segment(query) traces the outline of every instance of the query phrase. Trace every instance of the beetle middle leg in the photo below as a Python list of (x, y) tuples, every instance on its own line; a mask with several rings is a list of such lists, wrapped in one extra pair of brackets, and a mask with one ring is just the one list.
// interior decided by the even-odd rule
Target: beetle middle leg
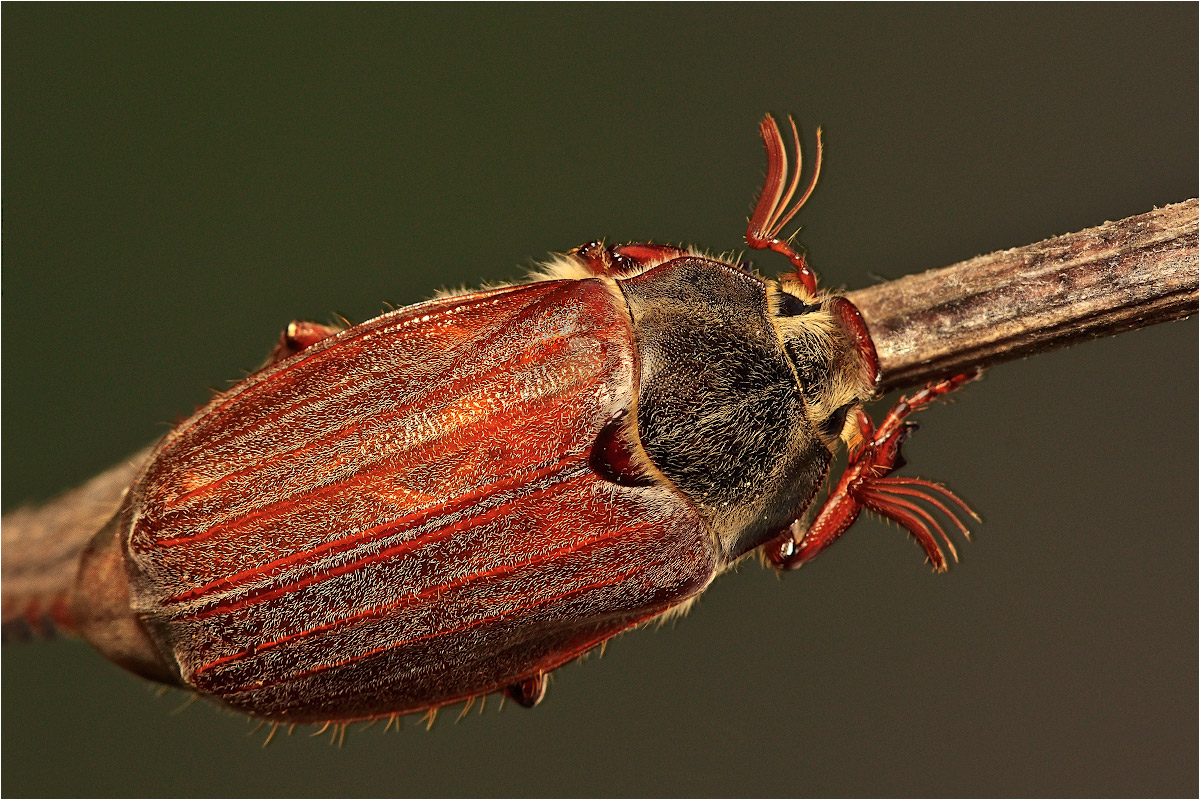
[(305, 321), (292, 321), (281, 334), (279, 339), (269, 355), (264, 367), (269, 366), (294, 355), (314, 344), (341, 331), (340, 327), (331, 326)]
[(977, 520), (977, 516), (963, 500), (943, 486), (920, 478), (891, 477), (892, 472), (905, 465), (900, 446), (916, 426), (904, 420), (911, 413), (979, 376), (977, 371), (932, 383), (911, 397), (903, 397), (889, 412), (877, 429), (861, 408), (856, 415), (862, 442), (851, 452), (846, 470), (810, 525), (805, 529), (798, 521), (764, 547), (765, 556), (779, 569), (793, 569), (811, 560), (844, 533), (865, 508), (897, 522), (915, 537), (924, 550), (935, 571), (941, 572), (947, 569), (946, 557), (933, 533), (941, 535), (951, 556), (957, 561), (957, 554), (951, 539), (935, 517), (911, 499), (921, 499), (946, 515), (965, 536), (969, 537), (969, 531), (945, 500)]
[(607, 246), (598, 241), (593, 241), (574, 249), (571, 253), (581, 259), (586, 267), (593, 275), (620, 278), (632, 277), (646, 271), (650, 266), (688, 255), (688, 251), (673, 246), (641, 243)]

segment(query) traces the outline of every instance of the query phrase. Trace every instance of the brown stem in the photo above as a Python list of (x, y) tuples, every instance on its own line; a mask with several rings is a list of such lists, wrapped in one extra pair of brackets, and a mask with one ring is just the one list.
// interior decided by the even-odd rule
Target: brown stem
[(1132, 217), (1025, 246), (978, 257), (951, 266), (897, 279), (846, 295), (861, 311), (878, 352), (882, 374), (881, 390), (896, 389), (1095, 338), (1195, 314), (1198, 306), (1197, 203), (1196, 198)]
[(5, 637), (54, 632), (55, 628), (68, 627), (67, 598), (78, 571), (81, 554), (90, 540), (116, 512), (127, 489), (152, 449), (146, 448), (125, 461), (113, 466), (81, 485), (42, 505), (17, 508), (3, 516), (0, 555), (0, 584), (3, 588), (1, 618)]

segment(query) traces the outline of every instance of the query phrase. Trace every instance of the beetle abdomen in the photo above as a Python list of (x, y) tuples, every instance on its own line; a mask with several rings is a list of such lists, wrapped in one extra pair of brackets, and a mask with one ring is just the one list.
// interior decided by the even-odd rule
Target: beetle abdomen
[(670, 487), (615, 485), (596, 475), (587, 461), (591, 444), (607, 422), (632, 402), (633, 349), (628, 315), (601, 280), (538, 283), (416, 305), (351, 329), (251, 378), (215, 401), (167, 437), (132, 491), (124, 514), (134, 607), (185, 683), (258, 715), (297, 720), (350, 719), (428, 707), (504, 687), (532, 673), (552, 668), (625, 627), (677, 604), (706, 586), (718, 565), (712, 536)]

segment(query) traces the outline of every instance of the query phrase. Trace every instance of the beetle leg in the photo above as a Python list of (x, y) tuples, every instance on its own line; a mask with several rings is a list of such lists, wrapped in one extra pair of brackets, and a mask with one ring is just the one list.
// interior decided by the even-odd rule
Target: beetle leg
[(799, 135), (794, 120), (789, 116), (797, 159), (796, 170), (785, 192), (784, 185), (788, 171), (786, 148), (778, 126), (770, 115), (766, 115), (760, 124), (760, 131), (767, 154), (767, 174), (756, 206), (750, 218), (746, 234), (747, 244), (753, 249), (769, 249), (787, 257), (795, 268), (795, 279), (814, 295), (817, 290), (815, 274), (808, 265), (804, 255), (793, 250), (789, 240), (780, 240), (779, 234), (809, 198), (814, 190), (819, 176), (822, 158), (821, 129), (817, 128), (814, 172), (806, 189), (793, 205), (792, 199), (797, 189), (802, 165)]
[(911, 533), (924, 550), (935, 571), (941, 572), (947, 569), (947, 558), (933, 533), (941, 535), (952, 558), (958, 559), (952, 540), (934, 516), (909, 498), (921, 499), (950, 519), (960, 532), (969, 538), (969, 531), (945, 500), (977, 520), (977, 516), (964, 501), (944, 486), (919, 478), (890, 477), (891, 473), (905, 464), (900, 446), (916, 426), (905, 420), (907, 416), (939, 397), (955, 390), (979, 375), (977, 371), (930, 384), (910, 398), (904, 397), (891, 409), (877, 430), (864, 410), (858, 410), (857, 418), (863, 444), (850, 454), (848, 467), (810, 525), (805, 528), (797, 521), (764, 548), (767, 558), (780, 569), (793, 569), (811, 560), (844, 533), (865, 509), (897, 522)]
[(520, 705), (526, 708), (531, 708), (537, 705), (545, 695), (546, 687), (546, 673), (539, 672), (534, 675), (522, 681), (507, 688), (504, 693)]
[(662, 263), (677, 258), (689, 255), (687, 251), (673, 246), (644, 243), (632, 243), (621, 245), (614, 245), (609, 250), (614, 264), (617, 269), (638, 271), (643, 270), (650, 264)]
[(606, 247), (602, 242), (594, 241), (572, 250), (572, 254), (582, 259), (590, 272), (597, 276), (610, 276), (616, 278), (626, 278), (645, 272), (649, 267), (676, 258), (688, 255), (687, 251), (672, 246), (636, 243)]
[(285, 359), (328, 337), (342, 331), (339, 327), (329, 326), (307, 321), (293, 321), (285, 329), (270, 354), (264, 367)]

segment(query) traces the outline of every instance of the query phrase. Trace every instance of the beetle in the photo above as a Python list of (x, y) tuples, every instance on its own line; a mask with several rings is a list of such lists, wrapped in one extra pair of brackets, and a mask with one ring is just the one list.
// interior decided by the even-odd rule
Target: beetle
[[(90, 541), (56, 619), (117, 663), (149, 679), (181, 687), (271, 722), (342, 723), (435, 709), (498, 691), (529, 707), (542, 700), (549, 672), (638, 624), (683, 610), (719, 574), (754, 551), (784, 571), (805, 564), (836, 540), (865, 508), (897, 522), (915, 536), (935, 570), (944, 571), (954, 543), (919, 498), (969, 534), (957, 514), (974, 512), (939, 483), (895, 476), (910, 414), (975, 377), (962, 374), (930, 385), (894, 406), (877, 428), (863, 409), (879, 383), (879, 365), (865, 322), (849, 300), (821, 290), (804, 257), (778, 236), (813, 193), (820, 170), (820, 130), (813, 174), (799, 197), (800, 163), (790, 172), (783, 135), (769, 114), (760, 124), (769, 169), (745, 236), (749, 247), (783, 254), (792, 268), (777, 280), (763, 279), (742, 262), (660, 244), (587, 244), (553, 259), (523, 283), (441, 296), (345, 329), (303, 321), (288, 325), (265, 366), (182, 421), (154, 448), (110, 521)], [(810, 514), (838, 446), (849, 446), (849, 464), (821, 506)], [(790, 132), (799, 162), (800, 138), (793, 120)]]

